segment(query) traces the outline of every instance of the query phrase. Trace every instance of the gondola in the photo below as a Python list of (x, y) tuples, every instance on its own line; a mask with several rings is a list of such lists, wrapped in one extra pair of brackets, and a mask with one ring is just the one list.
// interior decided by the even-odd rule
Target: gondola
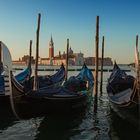
[(63, 64), (64, 63), (62, 63), (59, 69), (55, 74), (51, 75), (38, 76), (39, 86), (39, 88), (46, 87), (44, 86), (49, 86), (54, 85), (52, 86), (57, 85), (55, 86), (60, 85), (61, 85), (65, 78), (65, 68)]
[[(82, 69), (78, 75), (74, 77), (74, 76), (67, 80), (63, 85), (58, 87), (52, 86), (40, 88), (36, 90), (29, 89), (27, 93), (26, 91), (26, 87), (21, 85), (15, 78), (12, 74), (12, 71), (11, 74), (11, 103), (14, 113), (16, 112), (21, 115), (18, 116), (33, 116), (31, 117), (41, 116), (51, 112), (57, 112), (59, 113), (75, 111), (83, 108), (86, 107), (92, 92), (93, 82), (93, 76), (91, 71), (84, 65)], [(76, 89), (75, 90), (75, 85), (80, 86)], [(71, 82), (71, 86), (69, 86), (70, 84)], [(88, 82), (88, 87), (87, 85)], [(74, 88), (71, 87), (73, 86)]]
[(9, 79), (8, 81), (9, 77), (9, 71), (12, 70), (12, 65), (11, 56), (9, 51), (5, 44), (1, 41), (0, 42), (0, 99), (1, 97), (1, 96), (9, 94)]
[(127, 121), (136, 127), (139, 127), (140, 123), (140, 92), (136, 85), (137, 85), (137, 79), (130, 75), (128, 75), (122, 70), (119, 67), (115, 62), (113, 70), (108, 80), (107, 89), (107, 91), (109, 99), (111, 106), (111, 107), (116, 114), (120, 117)]
[[(55, 74), (51, 75), (38, 75), (37, 78), (38, 84), (38, 88), (41, 88), (51, 86), (57, 86), (61, 85), (65, 78), (65, 68), (63, 64), (64, 63), (62, 63), (59, 69)], [(25, 84), (27, 85), (25, 86), (30, 86), (27, 88), (33, 88), (34, 76), (30, 77), (32, 78), (26, 80), (24, 83)]]
[[(10, 90), (9, 89), (9, 71), (12, 70), (12, 62), (11, 55), (8, 48), (7, 47), (3, 42), (0, 42), (1, 52), (2, 56), (0, 60), (0, 104), (3, 106), (9, 106), (10, 102), (9, 101)], [(61, 85), (64, 80), (65, 76), (65, 68), (63, 64), (62, 64), (60, 68), (55, 74), (51, 75), (41, 75), (37, 77), (38, 79), (39, 84), (39, 88), (50, 86), (56, 86)], [(30, 55), (27, 68), (22, 71), (19, 73), (15, 75), (14, 75), (16, 80), (21, 84), (23, 85), (27, 85), (25, 86), (28, 87), (28, 89), (33, 87), (33, 82), (34, 76), (31, 77), (32, 73), (31, 62), (31, 45), (30, 48)]]
[(19, 73), (15, 75), (16, 80), (22, 84), (24, 84), (24, 82), (30, 78), (32, 74), (32, 69), (29, 65), (28, 67)]
[[(9, 74), (5, 75), (4, 73), (3, 75), (4, 71), (0, 76), (0, 105), (2, 106), (6, 106), (4, 105), (9, 106), (10, 104), (10, 102), (9, 98), (10, 94), (9, 83)], [(31, 71), (30, 72), (29, 68), (26, 68), (23, 72), (22, 74), (22, 72), (17, 75), (16, 77), (15, 75), (16, 80), (19, 80), (17, 81), (21, 83), (19, 84), (24, 84), (25, 81), (29, 78)]]
[[(10, 104), (9, 95), (10, 95), (9, 82), (9, 74), (11, 69), (12, 71), (12, 61), (10, 52), (7, 46), (1, 41), (0, 42), (0, 106), (7, 106), (7, 108)], [(32, 72), (31, 66), (31, 62), (29, 60), (28, 67), (26, 69), (19, 73), (20, 74), (15, 75), (16, 80), (22, 84), (31, 76)]]

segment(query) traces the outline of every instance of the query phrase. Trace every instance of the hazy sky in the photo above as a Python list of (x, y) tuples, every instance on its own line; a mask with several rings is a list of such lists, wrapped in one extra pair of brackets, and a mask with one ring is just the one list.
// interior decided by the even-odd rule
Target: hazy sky
[(119, 63), (129, 63), (134, 61), (134, 56), (135, 40), (136, 34), (140, 34), (140, 0), (0, 0), (0, 40), (6, 44), (10, 50), (14, 60), (20, 58), (25, 54), (28, 54), (29, 42), (31, 40), (33, 40), (33, 55), (35, 54), (36, 34), (37, 23), (37, 19), (38, 13), (41, 13), (40, 43), (40, 51), (39, 53), (41, 57), (48, 57), (48, 45), (52, 34), (54, 42), (55, 48), (55, 54), (58, 54), (59, 49), (62, 52), (66, 50), (66, 41), (69, 37), (71, 48), (76, 52), (80, 52), (84, 53), (84, 56), (95, 56), (95, 32), (96, 16), (99, 15), (100, 19), (100, 52), (101, 50), (101, 44), (103, 34), (105, 37), (105, 56), (111, 57), (111, 58)]

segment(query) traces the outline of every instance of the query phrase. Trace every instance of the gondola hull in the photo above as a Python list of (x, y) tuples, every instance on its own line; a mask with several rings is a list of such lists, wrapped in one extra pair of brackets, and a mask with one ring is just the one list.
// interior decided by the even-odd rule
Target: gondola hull
[(132, 104), (127, 107), (121, 107), (111, 102), (110, 102), (112, 110), (121, 118), (124, 120), (125, 120), (131, 124), (132, 125), (136, 127), (136, 128), (140, 127), (140, 105), (131, 103)]
[(135, 80), (135, 78), (129, 75), (128, 75), (118, 67), (118, 66), (115, 62), (114, 68), (111, 75), (108, 81), (107, 88), (108, 97), (111, 105), (112, 110), (120, 117), (130, 123), (134, 126), (138, 128), (139, 126), (140, 128), (140, 100), (139, 91), (136, 87)]
[[(84, 67), (81, 71), (82, 74), (79, 75), (67, 82), (62, 86), (55, 87), (55, 86), (40, 88), (36, 90), (29, 89), (28, 91), (27, 91), (25, 86), (23, 86), (16, 80), (14, 76), (12, 76), (12, 71), (10, 75), (11, 79), (11, 96), (10, 95), (11, 103), (13, 110), (14, 113), (21, 118), (43, 116), (49, 113), (61, 113), (59, 114), (67, 113), (71, 113), (76, 111), (81, 111), (86, 108), (87, 104), (88, 106), (89, 98), (91, 97), (92, 93), (93, 82), (91, 70), (89, 74), (89, 72), (88, 68)], [(87, 89), (86, 85), (85, 78), (86, 80), (86, 73), (89, 77), (89, 86)], [(75, 85), (80, 85), (78, 84), (82, 85), (75, 89)], [(71, 85), (70, 87), (70, 82), (72, 86), (73, 84), (73, 89)]]
[[(0, 58), (0, 106), (0, 110), (2, 110), (1, 108), (5, 108), (6, 109), (10, 108), (10, 86), (9, 88), (10, 82), (10, 77), (9, 73), (12, 69), (12, 60), (10, 52), (8, 48), (4, 43), (0, 41), (0, 47), (2, 51), (2, 58)], [(24, 80), (25, 81), (31, 76), (32, 72), (31, 66), (31, 62), (29, 61), (28, 67), (24, 70), (16, 75), (15, 76), (16, 80), (22, 84), (24, 84)]]
[[(72, 113), (85, 109), (86, 105), (87, 105), (86, 101), (86, 97), (81, 97), (76, 99), (72, 99), (66, 100), (67, 99), (62, 100), (52, 99), (34, 99), (26, 97), (22, 97), (19, 99), (18, 97), (15, 102), (16, 102), (14, 106), (15, 108), (15, 110), (19, 117), (20, 118), (43, 116), (52, 113), (50, 114), (55, 113), (59, 114), (66, 113)], [(18, 103), (17, 101), (18, 99)]]
[(41, 97), (34, 95), (33, 97), (33, 94), (37, 94), (38, 93), (33, 93), (33, 91), (27, 95), (23, 93), (25, 91), (17, 90), (18, 89), (14, 83), (12, 85), (12, 91), (14, 95), (11, 98), (13, 99), (11, 100), (14, 111), (15, 112), (18, 114), (19, 118), (24, 118), (41, 116), (45, 115), (49, 113), (55, 113), (59, 114), (66, 113), (73, 113), (79, 111), (81, 111), (86, 108), (88, 100), (88, 96), (85, 94), (78, 96), (67, 96), (67, 97), (62, 95), (58, 96), (54, 95), (55, 96), (45, 96)]
[[(51, 86), (56, 87), (60, 86), (64, 80), (65, 73), (65, 69), (63, 65), (61, 65), (61, 66), (58, 72), (57, 71), (54, 75), (48, 76), (50, 75), (46, 76), (38, 76), (39, 80), (39, 86), (42, 87), (46, 87), (50, 86), (51, 88)], [(26, 91), (27, 91), (31, 88), (33, 87), (33, 78), (35, 77), (31, 77), (29, 80), (29, 78), (31, 75), (31, 69), (32, 68), (28, 67), (27, 68), (17, 75), (16, 74), (15, 78), (20, 84), (24, 86), (26, 85)], [(8, 92), (6, 96), (5, 92), (4, 90), (2, 94), (0, 94), (0, 104), (4, 107), (9, 106), (10, 104), (9, 99), (10, 101), (10, 95), (9, 88), (8, 89)], [(6, 82), (7, 88), (8, 86), (9, 87), (9, 77), (9, 75), (7, 80), (5, 81), (8, 82), (7, 84)], [(60, 75), (60, 77), (59, 77), (56, 75)], [(4, 85), (6, 84), (5, 83), (3, 84)], [(55, 77), (55, 81), (54, 79)]]
[(9, 95), (1, 95), (0, 98), (0, 106), (4, 108), (8, 106), (10, 106), (10, 100)]

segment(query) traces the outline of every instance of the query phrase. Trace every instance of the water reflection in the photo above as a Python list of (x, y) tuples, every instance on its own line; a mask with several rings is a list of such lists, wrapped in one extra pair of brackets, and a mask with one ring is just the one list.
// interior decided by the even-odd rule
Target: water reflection
[(0, 133), (1, 133), (6, 129), (11, 126), (15, 124), (16, 122), (15, 123), (16, 119), (15, 116), (14, 116), (10, 106), (6, 106), (8, 107), (0, 107)]
[(131, 139), (135, 140), (139, 140), (140, 138), (140, 131), (128, 122), (127, 121), (122, 119), (123, 118), (118, 117), (116, 113), (111, 110), (113, 109), (108, 110), (110, 111), (109, 113), (108, 120), (110, 125), (110, 129), (109, 133), (110, 137), (112, 140), (116, 138), (119, 140), (133, 140)]
[(37, 130), (37, 135), (35, 137), (36, 140), (41, 140), (45, 139), (52, 140), (59, 140), (68, 139), (74, 135), (78, 133), (79, 133), (78, 130), (76, 132), (75, 128), (77, 128), (82, 121), (82, 120), (85, 116), (85, 112), (81, 112), (80, 114), (69, 114), (57, 115), (59, 114), (53, 115), (55, 114), (51, 115), (47, 115), (42, 121), (39, 126)]
[[(111, 74), (107, 72), (104, 75), (103, 92), (102, 96), (98, 95), (100, 96), (98, 100), (97, 112), (95, 114), (94, 109), (94, 98), (92, 101), (91, 105), (85, 111), (73, 114), (64, 114), (62, 115), (55, 113), (51, 115), (46, 115), (46, 117), (34, 118), (32, 118), (24, 120), (16, 121), (10, 116), (8, 118), (7, 114), (11, 114), (9, 112), (2, 113), (0, 115), (0, 139), (4, 140), (11, 139), (17, 140), (21, 139), (34, 140), (111, 140), (130, 140), (128, 139), (135, 140), (139, 140), (140, 138), (140, 132), (138, 132), (135, 128), (119, 118), (119, 117), (110, 110), (109, 102), (107, 97), (106, 88), (106, 83), (107, 77)], [(73, 75), (75, 73), (73, 72), (69, 74)]]
[(107, 133), (109, 129), (108, 126), (108, 122), (106, 119), (105, 115), (107, 115), (106, 112), (106, 110), (103, 111), (104, 108), (106, 108), (106, 106), (103, 101), (99, 101), (99, 104), (102, 105), (102, 108), (98, 108), (97, 113), (94, 113), (94, 105), (92, 101), (91, 105), (85, 111), (77, 114), (66, 115), (68, 114), (62, 115), (49, 115), (44, 118), (40, 124), (40, 125), (38, 128), (37, 133), (35, 137), (36, 140), (50, 139), (53, 140), (87, 140), (98, 139), (109, 140), (108, 133)]

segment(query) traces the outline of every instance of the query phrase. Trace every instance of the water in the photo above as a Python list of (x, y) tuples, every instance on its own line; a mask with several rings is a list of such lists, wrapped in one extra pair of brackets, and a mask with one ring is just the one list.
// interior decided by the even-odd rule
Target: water
[[(139, 140), (140, 138), (140, 132), (139, 132), (132, 126), (126, 122), (117, 117), (116, 114), (111, 111), (106, 92), (106, 86), (107, 78), (109, 77), (110, 73), (108, 72), (104, 72), (103, 92), (102, 96), (99, 96), (97, 111), (95, 114), (94, 109), (94, 98), (92, 101), (90, 105), (86, 111), (80, 113), (82, 114), (64, 115), (48, 115), (44, 117), (33, 118), (26, 120), (18, 120), (11, 114), (10, 110), (4, 111), (3, 116), (1, 112), (0, 119), (0, 140), (55, 140), (126, 140), (133, 140)], [(69, 76), (72, 75), (76, 75), (78, 71), (71, 71), (70, 73), (69, 71)], [(47, 72), (40, 72), (40, 74), (49, 73)], [(134, 72), (129, 72), (129, 74), (134, 75)], [(50, 73), (53, 74), (52, 70)], [(100, 75), (99, 78), (100, 80)]]

